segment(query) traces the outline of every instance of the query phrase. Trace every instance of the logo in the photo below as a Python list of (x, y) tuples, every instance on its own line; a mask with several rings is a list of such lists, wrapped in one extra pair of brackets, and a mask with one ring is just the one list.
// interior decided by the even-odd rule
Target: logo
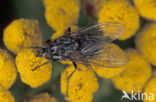
[(154, 93), (142, 93), (139, 91), (136, 93), (132, 90), (130, 95), (129, 96), (127, 92), (123, 90), (122, 93), (123, 91), (123, 97), (122, 95), (121, 100), (125, 99), (129, 100), (133, 100), (131, 101), (136, 100), (154, 100)]

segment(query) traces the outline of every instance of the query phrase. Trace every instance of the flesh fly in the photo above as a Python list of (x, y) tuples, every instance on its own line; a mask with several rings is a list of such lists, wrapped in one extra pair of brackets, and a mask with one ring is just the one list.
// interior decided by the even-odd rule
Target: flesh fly
[[(107, 45), (116, 39), (124, 32), (124, 28), (122, 24), (117, 23), (113, 22), (105, 22), (107, 23), (102, 23), (88, 27), (84, 28), (81, 28), (74, 31), (71, 31), (70, 28), (67, 29), (62, 37), (57, 38), (53, 40), (49, 40), (45, 41), (43, 45), (39, 49), (37, 52), (36, 56), (39, 57), (44, 57), (49, 60), (51, 61), (47, 62), (46, 62), (39, 66), (33, 69), (34, 70), (35, 70), (41, 66), (54, 61), (64, 60), (68, 60), (72, 62), (75, 68), (75, 69), (67, 79), (67, 96), (68, 94), (68, 85), (70, 77), (72, 76), (77, 69), (77, 63), (80, 63), (85, 65), (89, 67), (93, 66), (92, 65), (106, 68), (113, 67), (120, 67), (126, 65), (128, 61), (128, 58), (122, 54), (122, 52), (117, 50), (112, 47), (111, 47)], [(104, 54), (99, 54), (102, 53)]]

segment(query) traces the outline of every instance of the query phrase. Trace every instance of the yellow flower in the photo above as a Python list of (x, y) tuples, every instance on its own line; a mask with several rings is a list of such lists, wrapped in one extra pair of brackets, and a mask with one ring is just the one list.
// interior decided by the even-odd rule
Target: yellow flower
[(14, 59), (12, 57), (7, 51), (0, 49), (0, 86), (4, 87), (5, 89), (9, 89), (13, 84), (15, 81), (17, 74), (17, 72), (15, 66)]
[(146, 25), (145, 25), (144, 29), (143, 27), (142, 29), (139, 33), (138, 35), (137, 33), (136, 40), (136, 44), (137, 48), (145, 58), (147, 60), (153, 64), (154, 65), (156, 65), (156, 52), (155, 54), (156, 50), (156, 29), (155, 31), (156, 27), (156, 23), (150, 23)]
[(125, 26), (125, 32), (117, 39), (124, 40), (129, 38), (133, 35), (134, 35), (137, 30), (138, 30), (139, 26), (139, 16), (136, 10), (130, 3), (128, 0), (104, 0), (102, 8), (99, 10), (98, 17), (98, 21), (99, 23), (108, 22), (117, 22), (123, 24), (124, 28)]
[(134, 3), (137, 9), (141, 16), (142, 16), (147, 19), (152, 20), (156, 20), (156, 5), (155, 0), (134, 0)]
[(63, 33), (66, 29), (72, 25), (78, 24), (77, 23), (77, 19), (78, 21), (80, 7), (79, 0), (44, 0), (45, 10), (45, 16), (48, 23), (53, 29), (60, 32), (61, 30), (61, 33), (59, 34), (63, 35)]
[[(122, 72), (124, 72), (122, 71), (126, 68), (124, 66), (116, 68), (112, 68), (102, 67), (96, 66), (92, 66), (97, 74), (99, 76), (105, 78), (112, 78), (118, 75)], [(128, 62), (128, 59), (124, 51), (121, 50), (123, 49), (120, 49), (117, 45), (113, 44), (109, 44), (108, 47), (110, 47), (114, 49), (119, 52), (120, 52), (119, 55), (120, 53), (120, 58), (125, 58), (125, 64), (126, 62), (125, 66)], [(105, 54), (105, 51), (102, 53), (100, 54)], [(109, 53), (113, 53), (115, 52), (111, 52)], [(103, 62), (102, 64), (104, 64)]]
[(5, 89), (1, 87), (0, 88), (0, 102), (15, 102), (15, 100), (10, 91), (8, 91)]
[[(57, 31), (53, 34), (51, 38), (54, 39), (55, 39), (62, 36), (64, 33), (65, 35), (65, 31), (69, 28), (65, 29), (61, 30), (61, 29)], [(78, 27), (75, 25), (71, 25), (70, 27), (71, 31), (73, 31), (77, 29)]]
[(25, 97), (22, 101), (23, 102), (59, 102), (53, 97), (52, 97), (47, 93), (40, 93), (42, 94), (37, 94), (39, 95)]
[[(68, 96), (64, 97), (67, 98), (65, 99), (71, 102), (91, 102), (91, 101), (93, 97), (93, 95), (96, 91), (98, 87), (98, 84), (97, 79), (95, 75), (91, 69), (89, 69), (85, 66), (81, 64), (77, 64), (78, 68), (75, 72), (70, 78), (68, 85), (69, 85), (68, 90)], [(62, 94), (67, 95), (67, 78), (74, 70), (75, 69), (73, 65), (69, 65), (71, 66), (68, 66), (66, 70), (61, 74), (61, 90)]]
[[(144, 91), (144, 93), (146, 93), (148, 95), (148, 97), (144, 96), (144, 102), (156, 102), (155, 97), (156, 97), (156, 77), (153, 77), (146, 86)], [(153, 93), (151, 94), (151, 93)], [(154, 94), (152, 95), (152, 94)]]
[(9, 50), (16, 54), (23, 49), (27, 47), (36, 46), (41, 46), (42, 42), (42, 37), (41, 32), (38, 21), (36, 20), (19, 19), (14, 21), (4, 30), (4, 35), (3, 39), (6, 46)]
[(149, 64), (150, 63), (147, 63), (144, 59), (137, 51), (133, 49), (130, 49), (126, 51), (127, 55), (128, 55), (130, 60), (124, 71), (118, 76), (113, 78), (113, 82), (116, 88), (121, 89), (119, 90), (124, 90), (129, 93), (131, 93), (132, 90), (134, 90), (134, 92), (142, 91), (142, 89), (149, 78), (150, 78), (151, 74), (151, 68)]
[(36, 57), (36, 56), (33, 50), (31, 49), (26, 49), (18, 53), (17, 57), (16, 58), (16, 64), (18, 72), (20, 73), (21, 79), (23, 82), (29, 85), (33, 88), (37, 87), (43, 84), (44, 83), (45, 83), (50, 79), (52, 71), (52, 67), (51, 63), (44, 65), (35, 70), (31, 70), (37, 67), (38, 66), (39, 66), (48, 61), (48, 60), (44, 59), (46, 58), (40, 57)]

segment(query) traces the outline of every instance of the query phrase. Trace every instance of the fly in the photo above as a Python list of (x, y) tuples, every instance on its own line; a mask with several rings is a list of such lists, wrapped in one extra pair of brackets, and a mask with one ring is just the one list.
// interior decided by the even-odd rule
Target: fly
[[(43, 43), (42, 47), (39, 48), (36, 55), (38, 57), (44, 57), (50, 61), (48, 62), (46, 62), (39, 66), (38, 66), (32, 70), (35, 70), (41, 66), (49, 63), (55, 61), (64, 60), (68, 60), (72, 62), (75, 68), (75, 70), (71, 73), (67, 79), (67, 96), (68, 94), (68, 85), (70, 77), (72, 76), (77, 69), (77, 63), (81, 63), (89, 67), (92, 65), (103, 67), (120, 67), (126, 65), (128, 61), (128, 58), (122, 54), (121, 55), (122, 52), (117, 50), (112, 47), (111, 47), (107, 45), (116, 39), (124, 32), (124, 28), (122, 24), (113, 22), (105, 22), (107, 23), (102, 23), (88, 27), (75, 30), (76, 31), (71, 31), (70, 28), (67, 29), (62, 37), (57, 38), (53, 40), (48, 40)], [(99, 54), (103, 52), (105, 54)]]

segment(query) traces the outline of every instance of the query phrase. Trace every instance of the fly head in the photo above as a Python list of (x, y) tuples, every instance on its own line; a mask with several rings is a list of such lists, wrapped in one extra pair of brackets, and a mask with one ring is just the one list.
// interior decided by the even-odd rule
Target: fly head
[(50, 48), (51, 44), (51, 40), (46, 40), (48, 41), (45, 41), (41, 48), (37, 51), (36, 57), (45, 57), (45, 58), (50, 60), (51, 58), (52, 60), (52, 56)]

